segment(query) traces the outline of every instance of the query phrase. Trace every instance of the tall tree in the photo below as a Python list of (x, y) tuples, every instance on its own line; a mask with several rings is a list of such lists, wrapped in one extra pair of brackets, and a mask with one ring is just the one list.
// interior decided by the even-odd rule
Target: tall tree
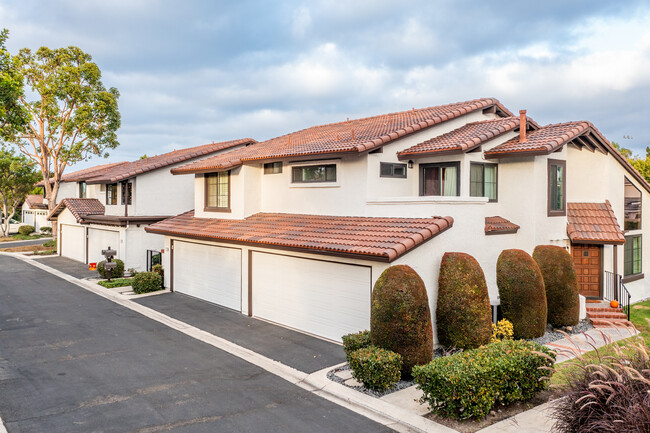
[[(18, 106), (27, 113), (29, 122), (26, 127), (7, 128), (8, 141), (16, 145), (21, 152), (37, 164), (40, 170), (50, 211), (54, 208), (61, 179), (66, 167), (77, 162), (86, 160), (95, 155), (107, 157), (107, 151), (118, 146), (116, 131), (121, 126), (118, 105), (119, 92), (114, 88), (106, 89), (101, 80), (101, 72), (90, 56), (77, 47), (70, 46), (66, 48), (52, 49), (43, 46), (34, 53), (28, 49), (22, 49), (12, 59), (13, 71), (21, 76), (24, 84), (32, 91), (18, 96)], [(35, 96), (31, 100), (26, 94)]]
[(0, 235), (4, 237), (8, 236), (10, 218), (15, 212), (17, 208), (24, 200), (40, 177), (39, 173), (34, 170), (34, 163), (30, 161), (23, 155), (16, 155), (7, 150), (0, 150), (0, 212), (4, 218), (0, 218)]
[(5, 44), (9, 33), (7, 29), (3, 29), (0, 33), (0, 138), (9, 138), (14, 132), (23, 132), (28, 121), (28, 114), (24, 108), (19, 104), (19, 99), (23, 94), (23, 87), (22, 78), (16, 66), (16, 61), (6, 49)]

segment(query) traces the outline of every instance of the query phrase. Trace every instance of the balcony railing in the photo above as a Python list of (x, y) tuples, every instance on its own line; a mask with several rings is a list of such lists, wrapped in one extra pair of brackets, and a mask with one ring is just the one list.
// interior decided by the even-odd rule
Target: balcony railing
[(630, 299), (631, 297), (629, 292), (622, 281), (622, 276), (608, 271), (604, 271), (604, 288), (603, 299), (610, 301), (615, 300), (619, 302), (619, 305), (627, 316), (628, 321), (630, 318)]

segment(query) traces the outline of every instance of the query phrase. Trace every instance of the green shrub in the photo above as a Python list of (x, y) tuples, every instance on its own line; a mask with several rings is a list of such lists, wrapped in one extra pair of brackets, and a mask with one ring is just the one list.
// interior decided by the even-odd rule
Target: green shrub
[(30, 225), (23, 225), (18, 228), (18, 233), (22, 235), (29, 235), (34, 232), (35, 232), (35, 227)]
[(156, 273), (152, 272), (140, 272), (132, 278), (132, 285), (133, 291), (138, 294), (151, 292), (161, 290), (162, 279), (160, 275)]
[(349, 358), (349, 362), (353, 372), (353, 377), (364, 384), (368, 388), (380, 391), (387, 390), (400, 380), (400, 371), (402, 367), (402, 358), (399, 354), (383, 349), (372, 346), (369, 346), (350, 353)]
[(505, 340), (512, 340), (514, 335), (514, 331), (512, 323), (506, 319), (502, 319), (496, 324), (492, 324), (492, 335), (491, 342), (497, 342)]
[(372, 292), (371, 311), (371, 341), (374, 346), (395, 352), (402, 356), (402, 377), (407, 378), (411, 376), (411, 370), (414, 365), (426, 364), (432, 359), (433, 351), (433, 341), (431, 317), (426, 289), (424, 283), (418, 274), (411, 267), (404, 265), (395, 265), (385, 270), (378, 279)]
[(349, 363), (349, 361), (351, 352), (367, 347), (371, 345), (370, 335), (370, 331), (366, 330), (360, 332), (356, 333), (347, 334), (342, 336), (343, 348), (346, 354)]
[(164, 270), (162, 265), (160, 264), (156, 264), (152, 266), (152, 272), (159, 274), (164, 280)]
[(544, 335), (546, 328), (547, 310), (546, 297), (543, 279), (539, 268), (531, 256), (524, 251), (515, 249), (503, 250), (497, 261), (497, 281), (503, 317), (511, 322), (514, 328), (514, 337), (528, 339), (540, 337)]
[[(118, 258), (111, 260), (117, 264), (115, 268), (111, 272), (111, 278), (120, 278), (124, 276), (124, 262)], [(97, 265), (97, 271), (103, 279), (108, 277), (107, 271), (104, 268), (105, 261), (100, 261)]]
[(39, 231), (44, 234), (51, 234), (52, 230), (52, 228), (48, 226), (44, 226), (40, 227)]
[[(509, 404), (513, 402), (529, 400), (538, 392), (546, 388), (549, 382), (545, 378), (549, 374), (549, 370), (554, 364), (555, 355), (551, 350), (534, 342), (522, 340), (506, 340), (446, 357), (436, 358), (427, 365), (413, 367), (413, 374), (415, 381), (423, 392), (422, 402), (427, 402), (434, 413), (444, 416), (458, 419), (477, 418), (485, 417), (496, 404)], [(535, 352), (547, 354), (543, 356)]]
[(486, 281), (482, 270), (478, 262), (470, 255), (462, 253), (445, 253), (442, 259), (440, 267), (436, 316), (437, 332), (439, 343), (444, 346), (464, 349), (475, 348), (490, 342), (492, 332), (491, 309)]
[(541, 245), (536, 247), (533, 253), (533, 258), (539, 267), (544, 281), (548, 312), (547, 321), (555, 327), (576, 325), (579, 321), (580, 304), (576, 270), (571, 254), (562, 247), (549, 245)]
[(43, 244), (44, 247), (52, 248), (56, 248), (57, 244), (57, 240), (56, 239), (52, 239), (45, 242)]

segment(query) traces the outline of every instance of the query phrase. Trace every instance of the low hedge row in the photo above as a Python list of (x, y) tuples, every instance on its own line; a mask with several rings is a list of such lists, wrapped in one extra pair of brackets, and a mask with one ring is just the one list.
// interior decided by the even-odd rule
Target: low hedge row
[[(522, 340), (506, 340), (446, 357), (437, 358), (428, 364), (414, 367), (413, 374), (415, 381), (423, 392), (422, 402), (428, 402), (432, 411), (440, 415), (460, 419), (485, 417), (496, 404), (504, 404), (531, 399), (537, 392), (546, 388), (547, 382), (543, 377), (549, 375), (548, 371), (541, 367), (552, 367), (555, 355), (547, 348), (536, 343)], [(534, 352), (545, 353), (547, 357)]]
[(380, 391), (386, 390), (391, 387), (400, 380), (402, 365), (402, 356), (394, 352), (372, 346), (368, 346), (357, 350), (349, 354), (349, 364), (352, 369), (354, 378), (361, 382), (368, 388)]
[(146, 293), (156, 291), (162, 289), (162, 277), (158, 273), (152, 272), (140, 272), (135, 275), (132, 279), (132, 288), (135, 293), (138, 294)]
[(365, 330), (360, 332), (356, 333), (347, 334), (342, 337), (343, 347), (346, 357), (349, 363), (350, 355), (351, 353), (363, 348), (367, 347), (371, 345), (370, 331)]

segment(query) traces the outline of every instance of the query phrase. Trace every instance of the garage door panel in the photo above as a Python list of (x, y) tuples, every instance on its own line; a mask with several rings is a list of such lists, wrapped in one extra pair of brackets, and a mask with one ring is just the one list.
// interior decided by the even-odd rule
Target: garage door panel
[(107, 249), (109, 246), (117, 252), (115, 258), (122, 258), (120, 255), (120, 233), (117, 231), (92, 228), (88, 228), (88, 261), (98, 263), (106, 258), (102, 256), (101, 251)]
[(175, 291), (212, 302), (241, 312), (241, 249), (220, 247), (186, 242), (174, 241), (174, 270), (173, 274)]
[(85, 231), (84, 227), (64, 224), (61, 224), (61, 255), (80, 262), (85, 262)]
[(339, 341), (344, 334), (369, 328), (371, 271), (369, 267), (352, 265), (255, 252), (253, 256), (252, 268), (253, 286), (253, 314), (258, 317), (334, 340)]

